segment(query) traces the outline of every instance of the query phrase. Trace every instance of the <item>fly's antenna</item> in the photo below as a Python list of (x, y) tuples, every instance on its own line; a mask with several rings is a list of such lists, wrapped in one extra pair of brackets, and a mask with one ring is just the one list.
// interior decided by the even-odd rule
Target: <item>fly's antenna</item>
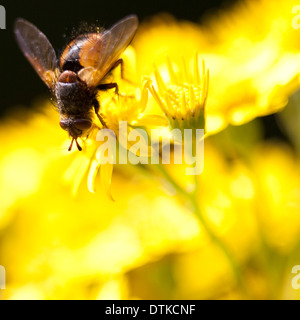
[[(79, 151), (82, 151), (82, 148), (79, 144), (76, 138), (75, 140), (76, 144)], [(74, 139), (73, 138), (73, 140), (74, 140)]]
[[(73, 143), (75, 139), (73, 138), (72, 137), (71, 143), (68, 149), (68, 151), (71, 151), (73, 144)], [(77, 143), (77, 140), (76, 141)], [(78, 145), (77, 146), (78, 148)]]
[(76, 139), (74, 138), (72, 138), (70, 145), (68, 149), (68, 151), (71, 151), (73, 145), (74, 139), (75, 141), (76, 145), (79, 151), (82, 151), (82, 148), (79, 144), (77, 140), (77, 137)]

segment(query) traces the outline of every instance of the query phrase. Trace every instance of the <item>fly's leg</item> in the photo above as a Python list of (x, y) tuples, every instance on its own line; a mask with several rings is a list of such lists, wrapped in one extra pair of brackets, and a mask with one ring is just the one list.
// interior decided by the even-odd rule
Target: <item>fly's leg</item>
[[(99, 90), (105, 91), (109, 89), (115, 88), (115, 92), (119, 97), (119, 89), (118, 84), (114, 82), (115, 83), (107, 83), (99, 84), (97, 87), (98, 91)], [(114, 64), (108, 73), (109, 73), (118, 66), (120, 65), (121, 71), (121, 80), (122, 78), (125, 82), (126, 81), (131, 84), (135, 84), (129, 80), (124, 78), (124, 63), (122, 58), (119, 58)]]
[(118, 66), (120, 65), (121, 74), (121, 78), (124, 79), (124, 62), (122, 58), (121, 58), (117, 60), (112, 67), (109, 72), (110, 72)]
[(106, 84), (101, 84), (97, 86), (97, 89), (100, 90), (106, 91), (106, 90), (115, 88), (115, 92), (118, 96), (119, 95), (119, 91), (118, 84), (116, 83), (104, 83)]
[(97, 116), (99, 120), (104, 128), (107, 128), (107, 126), (103, 118), (99, 113), (100, 106), (98, 101), (96, 98), (93, 102), (95, 113)]
[(122, 58), (119, 58), (114, 64), (110, 70), (109, 72), (110, 72), (114, 69), (120, 65), (121, 75), (121, 79), (129, 83), (134, 85), (134, 83), (128, 79), (127, 80), (124, 76), (124, 62)]

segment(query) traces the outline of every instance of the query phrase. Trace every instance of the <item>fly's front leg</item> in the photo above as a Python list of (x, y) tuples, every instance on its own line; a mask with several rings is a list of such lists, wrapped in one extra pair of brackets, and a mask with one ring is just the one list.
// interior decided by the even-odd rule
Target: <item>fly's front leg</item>
[(96, 98), (93, 102), (95, 112), (103, 127), (106, 128), (107, 128), (107, 126), (103, 118), (99, 113), (100, 106), (98, 101)]
[(101, 84), (97, 86), (97, 89), (100, 90), (106, 91), (106, 90), (115, 88), (115, 92), (118, 96), (119, 95), (119, 91), (118, 84), (116, 83), (104, 83), (106, 84)]

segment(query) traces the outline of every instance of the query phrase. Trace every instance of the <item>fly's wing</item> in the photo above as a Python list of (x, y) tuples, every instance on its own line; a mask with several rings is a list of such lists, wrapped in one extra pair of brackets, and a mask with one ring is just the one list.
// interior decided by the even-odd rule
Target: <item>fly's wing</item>
[(56, 80), (58, 71), (57, 58), (54, 50), (47, 38), (39, 29), (29, 22), (23, 19), (18, 19), (15, 24), (14, 30), (17, 42), (21, 50), (36, 71), (40, 77), (46, 84), (53, 91)]
[(138, 18), (134, 15), (130, 15), (118, 22), (110, 29), (101, 34), (96, 34), (92, 35), (80, 51), (79, 55), (80, 59), (80, 63), (84, 68), (77, 73), (81, 79), (86, 82), (89, 86), (96, 87), (110, 70), (123, 52), (130, 43), (134, 36), (138, 26)]

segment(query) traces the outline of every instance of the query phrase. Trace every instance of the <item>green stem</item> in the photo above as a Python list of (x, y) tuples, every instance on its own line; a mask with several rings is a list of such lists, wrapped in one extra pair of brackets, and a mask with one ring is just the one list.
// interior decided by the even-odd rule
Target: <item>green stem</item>
[(242, 274), (239, 265), (230, 251), (220, 238), (216, 235), (207, 222), (201, 211), (196, 197), (197, 193), (198, 185), (197, 179), (195, 179), (196, 187), (195, 191), (193, 193), (189, 193), (180, 186), (165, 169), (164, 165), (156, 165), (157, 169), (179, 194), (190, 200), (191, 205), (192, 203), (194, 213), (197, 217), (201, 223), (207, 233), (213, 242), (216, 244), (226, 257), (230, 265), (236, 280), (237, 284), (243, 293), (247, 296), (246, 289), (244, 285)]

